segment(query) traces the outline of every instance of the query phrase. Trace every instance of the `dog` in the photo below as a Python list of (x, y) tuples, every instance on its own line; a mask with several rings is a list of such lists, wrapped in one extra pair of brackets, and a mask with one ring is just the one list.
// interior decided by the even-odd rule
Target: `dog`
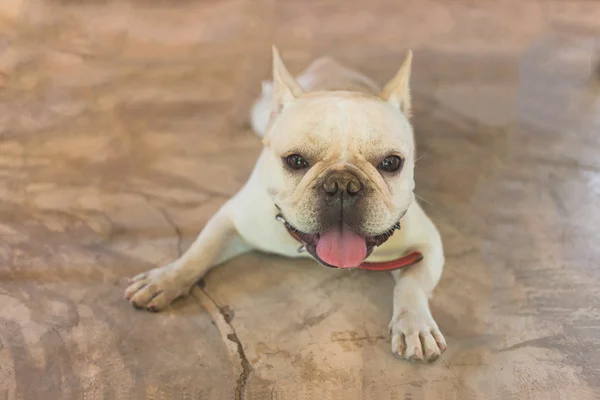
[(263, 149), (248, 181), (209, 221), (190, 247), (180, 258), (165, 266), (140, 274), (129, 281), (125, 296), (135, 307), (155, 311), (162, 310), (178, 297), (184, 296), (213, 267), (241, 254), (255, 250), (291, 257), (312, 257), (324, 266), (335, 268), (352, 268), (400, 258), (411, 252), (420, 256), (407, 267), (391, 271), (395, 284), (393, 292), (393, 313), (390, 326), (392, 353), (409, 360), (430, 362), (437, 359), (446, 348), (446, 342), (430, 312), (429, 299), (440, 278), (444, 263), (444, 253), (440, 233), (416, 200), (414, 194), (415, 147), (413, 129), (410, 122), (411, 108), (410, 79), (413, 54), (410, 50), (396, 76), (382, 89), (371, 79), (328, 58), (317, 59), (296, 79), (288, 72), (275, 46), (273, 50), (273, 80), (263, 83), (262, 95), (254, 104), (251, 114), (252, 127), (263, 140)]

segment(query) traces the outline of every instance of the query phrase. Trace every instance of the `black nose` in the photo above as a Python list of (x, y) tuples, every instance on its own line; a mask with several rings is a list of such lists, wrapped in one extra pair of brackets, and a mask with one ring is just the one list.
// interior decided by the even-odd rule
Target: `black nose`
[(323, 188), (328, 195), (333, 196), (340, 192), (344, 192), (349, 195), (353, 196), (357, 194), (361, 191), (363, 186), (358, 178), (352, 173), (345, 171), (337, 171), (330, 174), (325, 180), (323, 184)]

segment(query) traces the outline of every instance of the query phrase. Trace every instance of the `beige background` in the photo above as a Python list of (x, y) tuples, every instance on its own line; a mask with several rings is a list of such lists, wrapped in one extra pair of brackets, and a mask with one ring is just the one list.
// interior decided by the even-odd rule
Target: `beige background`
[[(1, 1), (0, 9), (0, 399), (379, 399), (600, 399), (600, 91), (592, 60), (599, 59), (600, 3), (595, 1), (299, 1), (239, 0), (215, 1)], [(276, 42), (291, 71), (300, 72), (315, 57), (328, 53), (384, 83), (398, 68), (408, 47), (414, 49), (414, 121), (421, 158), (417, 165), (417, 193), (443, 234), (447, 255), (446, 269), (432, 301), (433, 313), (449, 343), (449, 350), (433, 365), (410, 364), (392, 357), (386, 328), (391, 314), (391, 278), (385, 273), (330, 271), (310, 261), (293, 261), (257, 254), (245, 256), (213, 271), (191, 297), (158, 314), (136, 311), (122, 297), (127, 277), (174, 259), (188, 245), (212, 213), (245, 182), (260, 149), (260, 141), (248, 130), (248, 110), (270, 70), (270, 43)]]

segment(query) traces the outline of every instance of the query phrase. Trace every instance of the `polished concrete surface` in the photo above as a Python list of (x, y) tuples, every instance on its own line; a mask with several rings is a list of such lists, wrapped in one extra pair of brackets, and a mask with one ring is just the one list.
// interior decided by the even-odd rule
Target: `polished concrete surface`
[[(238, 0), (216, 1), (49, 1), (4, 0), (0, 6), (0, 399), (458, 399), (600, 399), (600, 21), (600, 3), (596, 1), (299, 1)], [(383, 83), (394, 74), (408, 48), (414, 49), (414, 121), (421, 160), (417, 164), (417, 193), (443, 235), (447, 254), (446, 268), (432, 300), (433, 313), (450, 347), (433, 365), (412, 364), (391, 356), (387, 327), (391, 312), (392, 279), (385, 273), (330, 271), (310, 261), (292, 261), (259, 254), (246, 255), (212, 271), (191, 296), (158, 315), (135, 310), (122, 298), (128, 277), (176, 258), (202, 228), (208, 217), (246, 181), (261, 146), (248, 127), (248, 110), (270, 70), (270, 44), (275, 42), (292, 72), (299, 72), (315, 57), (328, 53)]]

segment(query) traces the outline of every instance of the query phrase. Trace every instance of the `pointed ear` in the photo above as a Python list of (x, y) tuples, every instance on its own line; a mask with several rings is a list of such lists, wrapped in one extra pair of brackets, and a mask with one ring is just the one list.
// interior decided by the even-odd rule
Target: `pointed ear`
[(380, 94), (381, 98), (389, 102), (400, 109), (409, 118), (411, 114), (411, 104), (410, 87), (409, 83), (411, 74), (412, 54), (412, 50), (409, 50), (405, 59), (400, 69), (394, 77), (389, 81)]
[(303, 90), (288, 71), (283, 62), (276, 47), (273, 44), (273, 73), (272, 102), (272, 116), (279, 114), (283, 109), (291, 104), (299, 96), (303, 93)]

